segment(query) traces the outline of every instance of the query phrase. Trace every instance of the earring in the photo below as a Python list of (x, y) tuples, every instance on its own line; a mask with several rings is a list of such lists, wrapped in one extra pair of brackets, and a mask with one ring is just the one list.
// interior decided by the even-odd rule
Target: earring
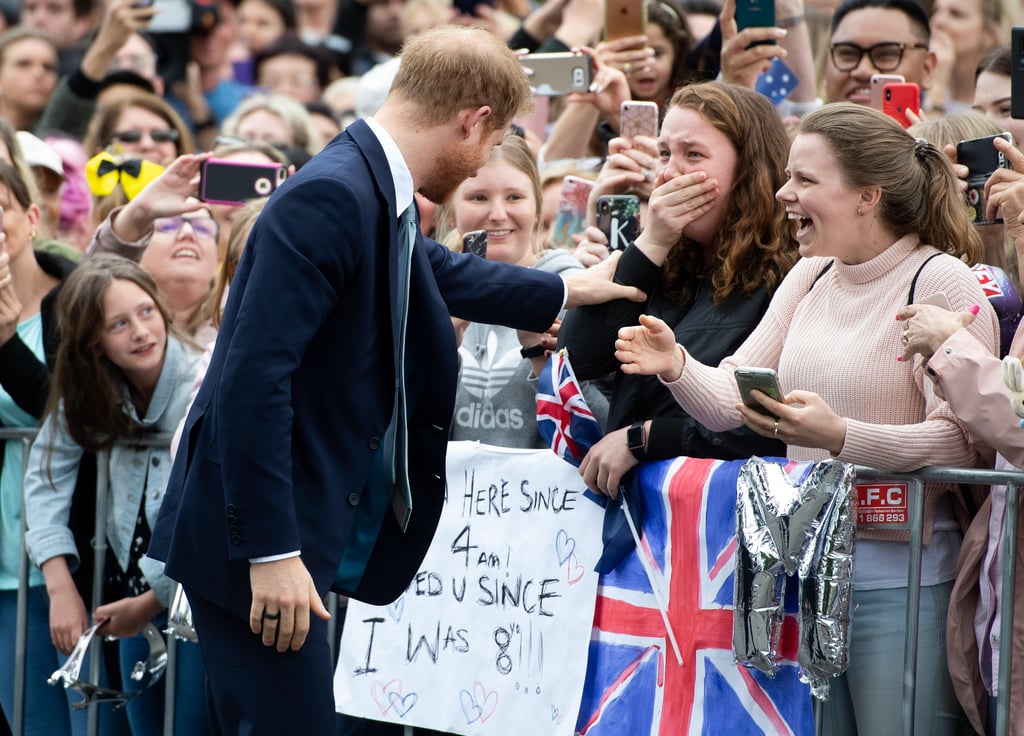
[(37, 237), (38, 233), (34, 228), (30, 233), (30, 240), (34, 241)]
[(858, 205), (856, 212), (858, 216), (863, 216), (864, 213), (863, 212), (862, 208), (859, 206)]

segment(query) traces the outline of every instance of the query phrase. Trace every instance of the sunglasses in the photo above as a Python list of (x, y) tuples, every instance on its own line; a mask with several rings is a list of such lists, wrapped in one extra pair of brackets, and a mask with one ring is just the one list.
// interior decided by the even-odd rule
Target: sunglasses
[(116, 141), (123, 143), (137, 143), (141, 141), (144, 135), (148, 135), (154, 143), (176, 142), (179, 138), (179, 133), (176, 129), (158, 129), (146, 131), (136, 129), (113, 132), (110, 137)]
[(181, 216), (172, 216), (154, 220), (154, 227), (157, 232), (175, 234), (180, 231), (184, 223), (188, 223), (196, 235), (213, 238), (217, 235), (218, 229), (216, 221), (208, 216), (185, 217)]

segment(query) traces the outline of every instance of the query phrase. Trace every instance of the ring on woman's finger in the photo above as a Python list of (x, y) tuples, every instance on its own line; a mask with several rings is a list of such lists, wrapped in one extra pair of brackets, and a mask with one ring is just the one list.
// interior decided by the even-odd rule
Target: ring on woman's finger
[(906, 332), (904, 332), (901, 336), (901, 341), (903, 345), (907, 345), (909, 342), (909, 338)]
[(629, 75), (631, 72), (631, 64), (627, 62), (623, 66), (622, 71), (623, 69), (624, 74)]
[(779, 427), (779, 421), (777, 418), (774, 422), (773, 429), (773, 433), (776, 437), (778, 435)]

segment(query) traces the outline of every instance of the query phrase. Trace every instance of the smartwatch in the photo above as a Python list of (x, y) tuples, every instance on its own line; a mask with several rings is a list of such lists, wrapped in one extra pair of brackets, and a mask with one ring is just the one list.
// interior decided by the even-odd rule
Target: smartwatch
[(645, 422), (641, 420), (633, 423), (628, 429), (626, 440), (627, 447), (633, 455), (639, 461), (644, 461), (646, 458), (645, 443), (646, 445), (645, 426)]
[(526, 359), (530, 359), (540, 357), (545, 354), (545, 348), (541, 343), (528, 348), (524, 347), (520, 349), (521, 356)]

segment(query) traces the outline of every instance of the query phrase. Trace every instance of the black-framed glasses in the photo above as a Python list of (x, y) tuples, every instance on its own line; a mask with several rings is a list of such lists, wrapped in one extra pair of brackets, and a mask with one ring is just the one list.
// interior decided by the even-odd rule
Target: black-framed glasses
[(197, 236), (202, 236), (213, 238), (217, 237), (218, 227), (216, 221), (210, 216), (194, 216), (190, 217), (180, 216), (171, 216), (154, 220), (154, 228), (157, 232), (164, 233), (177, 234), (186, 221)]
[(157, 129), (145, 131), (137, 129), (133, 129), (121, 131), (116, 131), (111, 134), (111, 138), (116, 141), (123, 143), (139, 143), (142, 139), (143, 135), (148, 135), (154, 143), (176, 142), (179, 138), (179, 132), (171, 127), (166, 129)]
[(866, 52), (872, 64), (879, 72), (889, 72), (895, 70), (900, 66), (905, 49), (928, 49), (928, 45), (917, 43), (913, 44), (890, 42), (878, 43), (866, 48), (850, 42), (838, 42), (829, 45), (830, 55), (833, 63), (838, 70), (845, 72), (853, 71), (859, 64)]

